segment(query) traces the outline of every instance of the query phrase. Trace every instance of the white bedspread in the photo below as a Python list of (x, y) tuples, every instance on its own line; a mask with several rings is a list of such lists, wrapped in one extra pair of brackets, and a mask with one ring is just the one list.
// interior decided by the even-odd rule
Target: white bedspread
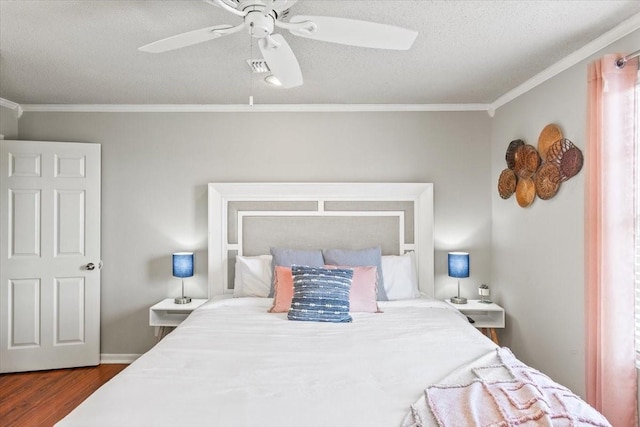
[(466, 318), (442, 302), (431, 300), (417, 300), (380, 303), (383, 313), (353, 313), (353, 323), (341, 324), (287, 321), (286, 314), (267, 313), (271, 299), (241, 298), (209, 302), (197, 310), (173, 332), (121, 373), (98, 390), (61, 422), (58, 426), (240, 426), (294, 427), (331, 426), (399, 426), (426, 386), (437, 382), (456, 369), (468, 364), (497, 347), (467, 322)]

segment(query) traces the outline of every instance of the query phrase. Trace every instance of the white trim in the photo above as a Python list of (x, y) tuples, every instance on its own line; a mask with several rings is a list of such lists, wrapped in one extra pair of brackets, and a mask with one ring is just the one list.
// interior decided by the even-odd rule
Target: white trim
[(100, 353), (100, 364), (129, 364), (133, 362), (141, 356), (141, 354), (108, 354)]
[(16, 103), (0, 97), (0, 106), (14, 110), (16, 117), (19, 118), (22, 116), (24, 110), (23, 109), (20, 104)]
[(344, 211), (334, 210), (326, 211), (316, 210), (312, 211), (308, 210), (292, 211), (280, 211), (265, 210), (261, 211), (238, 211), (237, 215), (239, 222), (237, 227), (241, 228), (241, 224), (244, 217), (272, 217), (281, 216), (288, 217), (292, 216), (299, 217), (363, 217), (369, 216), (374, 217), (399, 217), (404, 216), (404, 211), (375, 211), (371, 210), (363, 211)]
[(210, 196), (212, 190), (226, 201), (265, 201), (269, 200), (292, 201), (315, 201), (320, 199), (334, 201), (348, 200), (381, 201), (387, 200), (398, 201), (404, 200), (409, 201), (421, 196), (427, 186), (432, 188), (433, 184), (429, 183), (292, 183), (287, 182), (283, 183), (209, 183)]
[(24, 104), (21, 109), (27, 112), (86, 112), (107, 113), (168, 112), (183, 113), (206, 112), (425, 112), (448, 111), (488, 111), (490, 104), (255, 104), (251, 107), (247, 104), (231, 104), (227, 105), (209, 104)]
[(506, 93), (497, 99), (489, 106), (488, 111), (491, 117), (493, 117), (492, 112), (534, 88), (587, 58), (597, 53), (616, 41), (636, 30), (640, 28), (640, 13), (638, 13), (596, 39), (549, 67), (515, 88)]

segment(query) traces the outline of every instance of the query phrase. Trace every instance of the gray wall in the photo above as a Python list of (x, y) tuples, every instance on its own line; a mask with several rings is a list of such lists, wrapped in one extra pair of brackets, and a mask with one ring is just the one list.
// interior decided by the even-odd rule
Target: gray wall
[(0, 133), (6, 140), (13, 139), (18, 139), (18, 119), (15, 110), (2, 106), (0, 106)]
[(491, 263), (491, 195), (492, 183), (490, 132), (491, 120), (485, 112), (319, 113), (44, 113), (26, 112), (20, 120), (20, 138), (24, 140), (83, 141), (102, 144), (102, 306), (102, 329), (101, 352), (107, 354), (143, 353), (156, 342), (148, 322), (148, 307), (163, 298), (178, 296), (181, 282), (171, 277), (170, 254), (177, 250), (194, 250), (196, 254), (196, 276), (186, 280), (186, 292), (193, 297), (206, 297), (207, 205), (206, 183), (211, 182), (255, 181), (344, 182), (433, 182), (435, 194), (436, 296), (444, 298), (455, 294), (456, 282), (447, 277), (446, 254), (450, 249), (471, 251), (471, 277), (462, 281), (464, 296), (473, 297), (479, 283), (489, 282)]
[(542, 371), (584, 397), (585, 393), (585, 379), (584, 206), (585, 170), (563, 184), (555, 197), (547, 201), (537, 200), (527, 209), (519, 208), (514, 197), (505, 201), (499, 197), (496, 186), (499, 174), (505, 167), (505, 150), (512, 139), (522, 139), (536, 147), (540, 132), (547, 123), (557, 123), (565, 136), (586, 153), (587, 63), (607, 53), (636, 51), (640, 46), (640, 31), (636, 31), (603, 51), (553, 78), (497, 110), (492, 126), (492, 274), (493, 294), (507, 309), (507, 328), (503, 336), (503, 343), (512, 348), (515, 354), (525, 362)]

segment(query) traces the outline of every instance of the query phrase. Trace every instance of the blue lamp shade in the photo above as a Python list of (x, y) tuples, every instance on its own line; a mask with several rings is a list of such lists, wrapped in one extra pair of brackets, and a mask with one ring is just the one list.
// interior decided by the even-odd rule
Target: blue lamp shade
[(194, 273), (194, 254), (191, 252), (181, 252), (177, 253), (173, 253), (173, 276), (181, 278), (192, 277)]
[(451, 277), (460, 278), (464, 278), (469, 277), (469, 254), (465, 252), (449, 252), (448, 255), (448, 275)]

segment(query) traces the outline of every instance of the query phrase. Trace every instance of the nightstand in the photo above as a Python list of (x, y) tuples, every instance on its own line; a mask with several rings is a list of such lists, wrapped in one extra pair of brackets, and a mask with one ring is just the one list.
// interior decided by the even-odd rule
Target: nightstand
[(489, 336), (496, 344), (499, 344), (495, 328), (505, 328), (505, 311), (502, 307), (495, 303), (480, 303), (479, 300), (468, 300), (468, 304), (453, 304), (449, 299), (444, 301), (476, 322), (471, 325), (481, 330), (484, 334)]
[[(207, 301), (207, 299), (192, 299), (191, 303), (183, 304), (177, 304), (174, 302), (174, 298), (167, 298), (149, 308), (149, 325), (155, 328), (155, 336), (159, 335), (162, 329), (170, 327), (174, 328), (187, 318), (190, 313)], [(161, 337), (165, 335), (162, 333)]]

